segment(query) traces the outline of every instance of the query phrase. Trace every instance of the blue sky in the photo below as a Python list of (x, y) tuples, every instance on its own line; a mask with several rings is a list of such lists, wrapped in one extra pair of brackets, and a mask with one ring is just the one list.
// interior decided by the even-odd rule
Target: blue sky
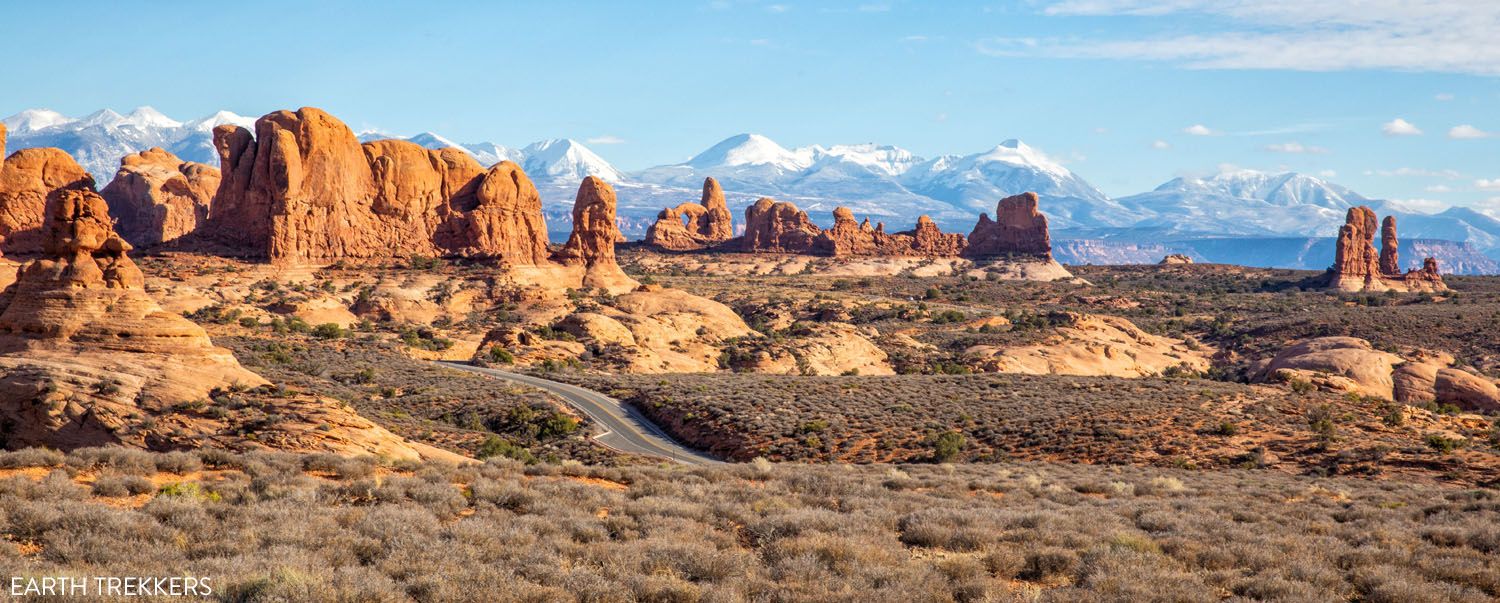
[(627, 170), (680, 161), (732, 134), (758, 131), (787, 146), (871, 142), (899, 145), (923, 156), (983, 151), (1008, 138), (1020, 138), (1054, 156), (1113, 196), (1142, 192), (1178, 175), (1207, 175), (1230, 166), (1319, 174), (1371, 196), (1418, 203), (1500, 206), (1500, 86), (1500, 3), (1485, 0), (1342, 0), (1311, 5), (1300, 0), (1041, 0), (1012, 2), (778, 1), (699, 1), (687, 2), (320, 2), (316, 3), (26, 2), (7, 6), (6, 60), (0, 62), (0, 115), (45, 106), (76, 117), (106, 106), (122, 111), (145, 104), (183, 120), (225, 109), (249, 115), (312, 104), (328, 110), (355, 128), (413, 134), (427, 129), (463, 142), (491, 141), (513, 146), (552, 136), (582, 139), (615, 165)]

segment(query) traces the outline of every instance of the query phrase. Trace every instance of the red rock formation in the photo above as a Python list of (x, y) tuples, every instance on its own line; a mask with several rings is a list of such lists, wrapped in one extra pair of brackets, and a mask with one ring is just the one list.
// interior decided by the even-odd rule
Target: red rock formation
[(434, 242), (445, 254), (500, 259), (512, 265), (536, 265), (545, 262), (549, 254), (545, 222), (542, 214), (540, 194), (519, 165), (509, 161), (504, 161), (493, 166), (459, 190), (440, 213), (447, 216), (438, 229)]
[(821, 229), (813, 224), (806, 213), (790, 202), (778, 202), (768, 198), (762, 198), (746, 209), (745, 230), (740, 242), (740, 250), (745, 252), (806, 253), (812, 249), (814, 240), (821, 234)]
[(578, 189), (572, 214), (573, 227), (568, 241), (555, 257), (559, 261), (566, 264), (578, 264), (593, 265), (597, 263), (611, 263), (615, 262), (614, 243), (618, 232), (615, 220), (616, 208), (616, 196), (611, 185), (598, 177), (590, 176), (585, 178)]
[(572, 213), (572, 230), (566, 244), (553, 256), (554, 260), (566, 266), (582, 266), (584, 270), (583, 285), (589, 287), (599, 287), (611, 290), (635, 283), (625, 275), (616, 262), (614, 246), (620, 235), (616, 220), (616, 195), (611, 185), (598, 177), (589, 176), (584, 179), (579, 188)]
[[(132, 248), (114, 231), (106, 200), (90, 189), (60, 188), (48, 193), (40, 232), (44, 257), (26, 264), (15, 283), (0, 293), (0, 422), (6, 425), (6, 445), (64, 448), (118, 444), (159, 450), (203, 447), (311, 450), (417, 459), (426, 456), (453, 459), (457, 456), (405, 441), (329, 399), (303, 395), (279, 396), (261, 409), (279, 420), (251, 426), (249, 416), (208, 414), (189, 405), (207, 399), (214, 390), (264, 385), (267, 381), (241, 367), (230, 351), (214, 346), (203, 329), (179, 315), (162, 310), (143, 290), (144, 276), (126, 254)], [(257, 429), (255, 440), (234, 435)]]
[(1335, 272), (1344, 277), (1368, 277), (1380, 274), (1379, 258), (1373, 244), (1374, 234), (1377, 224), (1377, 217), (1369, 207), (1359, 206), (1348, 209), (1346, 223), (1340, 230), (1336, 245)]
[(701, 203), (707, 211), (700, 223), (699, 231), (707, 240), (716, 244), (728, 240), (734, 236), (732, 220), (732, 215), (728, 208), (722, 188), (716, 180), (710, 177), (705, 179), (701, 199)]
[(380, 141), (361, 145), (348, 127), (323, 111), (306, 107), (295, 112), (279, 111), (258, 119), (253, 137), (246, 129), (226, 125), (215, 129), (215, 144), (220, 154), (223, 177), (205, 229), (206, 236), (259, 257), (288, 262), (412, 255), (454, 255), (497, 258), (516, 265), (533, 265), (546, 256), (545, 226), (540, 213), (540, 195), (517, 165), (502, 163), (486, 171), (464, 153), (453, 149), (429, 150), (405, 141)]
[(706, 248), (726, 241), (733, 237), (732, 216), (727, 207), (722, 189), (714, 178), (705, 178), (701, 203), (684, 203), (672, 208), (665, 209), (658, 214), (657, 221), (649, 227), (645, 242), (658, 248), (674, 251), (688, 251)]
[(833, 213), (835, 221), (834, 225), (820, 234), (814, 241), (813, 250), (818, 253), (836, 256), (854, 256), (923, 257), (958, 256), (965, 246), (964, 236), (957, 234), (943, 234), (928, 216), (920, 216), (914, 230), (892, 234), (885, 233), (883, 223), (872, 228), (868, 219), (858, 223), (850, 209), (839, 206)]
[(980, 219), (969, 236), (965, 255), (969, 257), (987, 257), (1009, 255), (1025, 255), (1051, 259), (1050, 237), (1046, 217), (1038, 211), (1038, 195), (1028, 192), (1003, 199), (997, 204), (997, 216), (993, 222), (986, 214), (981, 214)]
[(1399, 262), (1396, 220), (1394, 216), (1386, 216), (1382, 222), (1381, 241), (1381, 246), (1379, 258), (1379, 269), (1381, 274), (1390, 275), (1397, 275), (1402, 273)]
[[(55, 148), (31, 148), (17, 151), (0, 163), (0, 253), (29, 255), (40, 253), (42, 249), (42, 221), (48, 195), (55, 190), (93, 190), (93, 178), (66, 152)], [(5, 150), (5, 132), (0, 128), (0, 155)]]
[(961, 255), (967, 247), (967, 240), (964, 235), (957, 233), (943, 233), (928, 215), (921, 215), (918, 219), (913, 230), (899, 233), (895, 236), (912, 236), (911, 255), (939, 257), (956, 256)]
[(119, 234), (138, 247), (173, 241), (194, 231), (207, 217), (212, 199), (218, 188), (220, 179), (219, 171), (207, 165), (184, 161), (159, 147), (122, 157), (121, 166), (114, 178), (100, 193), (109, 204), (111, 214), (117, 217)]
[(1396, 250), (1397, 240), (1395, 220), (1387, 217), (1382, 228), (1383, 249), (1377, 253), (1373, 240), (1378, 223), (1376, 214), (1369, 207), (1359, 206), (1348, 209), (1345, 225), (1340, 228), (1336, 245), (1334, 266), (1330, 269), (1329, 286), (1336, 289), (1353, 292), (1376, 291), (1445, 291), (1435, 258), (1426, 258), (1423, 269), (1400, 273)]
[(882, 255), (888, 250), (883, 248), (883, 244), (889, 245), (889, 238), (883, 231), (879, 233), (879, 241), (876, 233), (867, 220), (862, 224), (858, 222), (849, 208), (838, 207), (833, 211), (834, 223), (830, 228), (819, 233), (813, 242), (812, 250), (818, 253), (837, 256), (865, 256)]

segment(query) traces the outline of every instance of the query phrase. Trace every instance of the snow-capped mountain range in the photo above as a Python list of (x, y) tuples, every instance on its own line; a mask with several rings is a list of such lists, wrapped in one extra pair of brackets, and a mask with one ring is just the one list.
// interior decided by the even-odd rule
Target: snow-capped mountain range
[[(640, 236), (662, 208), (697, 199), (703, 179), (712, 175), (723, 185), (732, 211), (738, 214), (761, 195), (793, 201), (820, 223), (831, 223), (831, 210), (840, 205), (902, 230), (926, 213), (948, 232), (968, 232), (980, 212), (991, 211), (1001, 197), (1026, 191), (1038, 192), (1057, 240), (1087, 240), (1075, 262), (1109, 258), (1104, 246), (1227, 238), (1241, 239), (1235, 244), (1195, 244), (1203, 260), (1255, 264), (1251, 240), (1293, 237), (1333, 237), (1350, 206), (1369, 205), (1381, 215), (1397, 215), (1403, 239), (1438, 239), (1462, 243), (1500, 260), (1500, 219), (1460, 206), (1433, 214), (1413, 212), (1397, 204), (1366, 197), (1334, 183), (1303, 174), (1231, 171), (1204, 178), (1175, 178), (1148, 192), (1113, 199), (1058, 161), (1017, 139), (978, 153), (923, 158), (898, 147), (874, 143), (787, 148), (762, 135), (745, 133), (724, 139), (682, 163), (624, 173), (576, 139), (551, 139), (517, 148), (489, 142), (460, 143), (431, 131), (404, 138), (427, 148), (459, 147), (487, 166), (506, 159), (520, 164), (538, 185), (552, 229), (566, 232), (574, 192), (583, 176), (596, 175), (616, 185), (621, 223), (627, 235)], [(122, 115), (107, 109), (77, 119), (44, 109), (25, 110), (3, 120), (10, 132), (8, 149), (53, 145), (69, 152), (103, 184), (112, 178), (122, 156), (158, 145), (187, 160), (217, 164), (210, 133), (215, 125), (230, 123), (252, 127), (255, 120), (226, 111), (182, 123), (146, 106)], [(401, 137), (373, 130), (359, 135), (361, 141)], [(1462, 260), (1478, 267), (1481, 260)]]
[(187, 160), (217, 165), (218, 159), (212, 143), (212, 129), (218, 125), (229, 123), (250, 127), (255, 120), (223, 110), (196, 120), (179, 122), (150, 107), (139, 107), (124, 115), (109, 109), (104, 109), (80, 118), (72, 118), (47, 109), (33, 109), (20, 112), (2, 120), (9, 131), (8, 149), (32, 147), (57, 147), (69, 152), (95, 179), (101, 186), (112, 178), (123, 156), (153, 147), (162, 147)]

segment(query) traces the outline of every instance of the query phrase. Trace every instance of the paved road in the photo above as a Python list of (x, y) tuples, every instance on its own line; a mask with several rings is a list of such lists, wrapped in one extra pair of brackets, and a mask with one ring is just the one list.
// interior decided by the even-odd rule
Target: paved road
[(604, 433), (595, 436), (596, 440), (608, 447), (623, 452), (661, 458), (689, 465), (722, 464), (719, 460), (680, 444), (637, 410), (601, 393), (572, 385), (527, 375), (455, 362), (439, 361), (442, 366), (476, 373), (541, 389), (556, 395), (591, 418), (605, 429)]

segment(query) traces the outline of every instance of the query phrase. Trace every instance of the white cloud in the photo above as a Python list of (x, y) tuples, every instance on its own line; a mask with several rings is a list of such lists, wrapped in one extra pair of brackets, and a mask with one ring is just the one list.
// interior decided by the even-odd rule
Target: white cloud
[(604, 135), (586, 139), (587, 144), (604, 145), (621, 144), (626, 142), (625, 139), (612, 135)]
[(902, 42), (908, 42), (915, 43), (926, 42), (928, 39), (928, 37), (924, 35), (909, 35), (902, 38)]
[(1438, 193), (1443, 193), (1452, 192), (1452, 188), (1446, 185), (1440, 184), (1426, 186), (1424, 190), (1427, 192)]
[(1500, 191), (1500, 178), (1490, 179), (1481, 178), (1474, 181), (1475, 187), (1480, 190), (1491, 191)]
[(1461, 173), (1452, 169), (1434, 170), (1423, 168), (1400, 167), (1392, 170), (1367, 170), (1363, 173), (1368, 176), (1370, 175), (1386, 177), (1436, 177), (1450, 179), (1457, 179), (1462, 177)]
[(1264, 149), (1272, 152), (1294, 154), (1323, 154), (1328, 152), (1327, 148), (1309, 145), (1304, 145), (1295, 141), (1290, 142), (1266, 145)]
[(790, 7), (784, 4), (773, 4), (766, 6), (766, 10), (773, 13), (784, 13), (791, 9)]
[(1382, 124), (1382, 132), (1389, 136), (1408, 136), (1421, 135), (1422, 131), (1410, 122), (1398, 117), (1389, 122)]
[[(1500, 26), (1500, 3), (1483, 0), (1349, 0), (1325, 2), (1294, 0), (1055, 0), (1045, 3), (1044, 14), (1062, 17), (1160, 17), (1178, 15), (1198, 18), (1209, 25), (1194, 28), (1194, 33), (1131, 36), (1114, 38), (1080, 37), (1033, 39), (1028, 45), (1014, 38), (991, 38), (975, 46), (980, 52), (992, 55), (1161, 61), (1199, 69), (1279, 69), (1317, 71), (1368, 69), (1500, 75), (1500, 36), (1492, 35)], [(1131, 27), (1121, 31), (1139, 31), (1151, 28)]]
[(1218, 134), (1218, 133), (1202, 124), (1195, 124), (1183, 129), (1184, 133), (1195, 136), (1213, 136)]
[(1152, 149), (1162, 150), (1170, 149), (1171, 145), (1169, 143), (1163, 140), (1156, 140), (1151, 143)]
[(1449, 139), (1478, 139), (1490, 137), (1492, 134), (1468, 124), (1461, 124), (1450, 129), (1447, 135)]
[(1328, 179), (1336, 178), (1338, 174), (1335, 170), (1329, 169), (1325, 169), (1318, 172), (1319, 177), (1323, 178)]
[(1434, 95), (1434, 99), (1440, 101), (1451, 101), (1455, 99), (1455, 95), (1448, 93), (1439, 93)]

